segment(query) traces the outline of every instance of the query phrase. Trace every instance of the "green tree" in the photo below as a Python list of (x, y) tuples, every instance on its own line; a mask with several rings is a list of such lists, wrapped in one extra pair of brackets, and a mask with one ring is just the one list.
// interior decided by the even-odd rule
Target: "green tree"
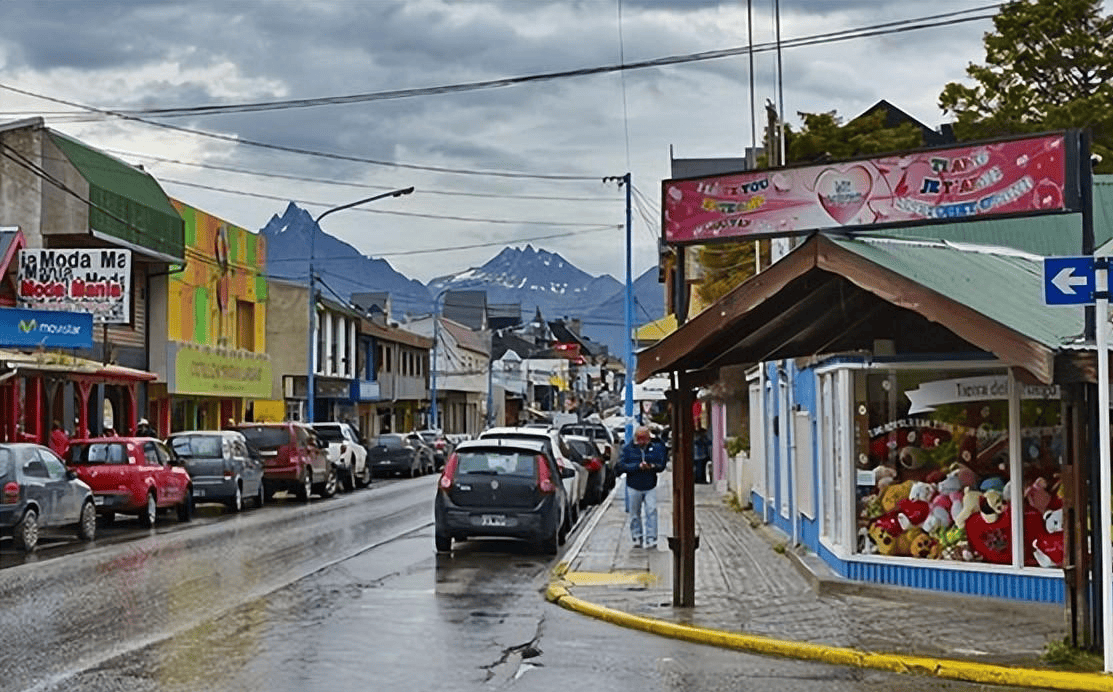
[(939, 107), (955, 116), (955, 135), (962, 140), (986, 139), (1006, 135), (1072, 128), (1089, 128), (1092, 133), (1092, 151), (1103, 157), (1096, 172), (1113, 172), (1113, 16), (1101, 16), (1102, 0), (1018, 0), (1005, 4), (993, 19), (995, 31), (984, 34), (985, 65), (970, 64), (965, 72), (975, 83), (972, 87), (953, 82), (946, 85), (939, 98)]
[[(922, 134), (920, 128), (909, 122), (893, 127), (885, 127), (886, 111), (879, 109), (854, 119), (844, 124), (836, 111), (821, 113), (797, 113), (803, 123), (798, 132), (786, 124), (785, 131), (786, 160), (789, 165), (851, 159), (881, 153), (914, 149), (922, 146)], [(715, 301), (755, 273), (754, 241), (744, 240), (703, 246), (699, 249), (699, 260), (705, 277), (698, 287), (700, 298), (708, 303)], [(770, 262), (768, 241), (762, 241), (762, 267), (768, 266)], [(759, 156), (758, 168), (768, 167), (767, 161)], [(767, 142), (772, 142), (772, 132), (767, 132)], [(766, 150), (773, 151), (776, 147), (767, 145)]]

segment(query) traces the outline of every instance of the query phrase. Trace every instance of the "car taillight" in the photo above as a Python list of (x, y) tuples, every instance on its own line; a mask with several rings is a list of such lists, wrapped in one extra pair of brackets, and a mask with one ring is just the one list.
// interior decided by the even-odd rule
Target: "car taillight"
[(553, 483), (549, 466), (544, 457), (539, 455), (537, 460), (539, 471), (539, 480), (538, 487), (540, 491), (545, 494), (555, 493), (556, 489)]
[(602, 467), (601, 461), (597, 458), (591, 458), (586, 462), (586, 466), (587, 470), (591, 472), (595, 472), (599, 471)]
[(458, 463), (458, 455), (454, 453), (447, 459), (438, 483), (440, 488), (445, 491), (451, 489), (457, 469)]
[(1, 502), (5, 504), (12, 504), (18, 502), (19, 499), (20, 487), (18, 483), (13, 481), (4, 485), (2, 498)]
[(437, 440), (436, 439), (435, 444), (436, 449), (444, 451), (445, 447), (445, 441), (443, 440)]

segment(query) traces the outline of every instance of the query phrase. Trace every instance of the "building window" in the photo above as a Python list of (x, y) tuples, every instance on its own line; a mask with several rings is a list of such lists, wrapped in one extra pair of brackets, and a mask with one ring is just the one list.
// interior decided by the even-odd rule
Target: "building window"
[(236, 300), (236, 348), (249, 351), (255, 351), (255, 304), (248, 301)]
[[(856, 371), (854, 383), (854, 421), (856, 437), (857, 513), (863, 551), (885, 555), (1028, 566), (1062, 565), (1061, 501), (1058, 492), (1063, 435), (1058, 387), (1024, 386), (999, 367), (976, 370), (889, 368)], [(1010, 455), (1010, 387), (1019, 391), (1019, 459)], [(1021, 546), (1014, 560), (1010, 497), (1022, 497)], [(1023, 484), (1018, 492), (1012, 489), (1013, 484)]]

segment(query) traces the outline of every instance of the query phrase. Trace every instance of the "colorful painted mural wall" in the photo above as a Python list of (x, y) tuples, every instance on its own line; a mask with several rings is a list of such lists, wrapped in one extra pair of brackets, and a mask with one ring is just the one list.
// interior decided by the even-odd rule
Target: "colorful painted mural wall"
[(170, 276), (168, 308), (168, 339), (181, 342), (265, 352), (267, 284), (265, 274), (265, 242), (262, 237), (176, 200), (171, 200), (185, 222), (186, 269)]

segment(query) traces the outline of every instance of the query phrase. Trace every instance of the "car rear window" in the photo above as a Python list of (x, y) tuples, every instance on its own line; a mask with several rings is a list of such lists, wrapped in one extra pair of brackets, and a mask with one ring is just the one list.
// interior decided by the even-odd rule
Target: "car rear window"
[(259, 450), (274, 450), (291, 442), (291, 435), (286, 427), (256, 426), (252, 427), (236, 428)]
[(170, 446), (178, 456), (184, 458), (222, 458), (223, 437), (214, 435), (183, 435), (170, 438)]
[(318, 436), (327, 442), (342, 442), (346, 440), (338, 426), (314, 426), (314, 429)]
[(90, 443), (70, 445), (69, 453), (70, 463), (81, 464), (126, 464), (128, 456), (125, 445), (121, 443)]
[(565, 441), (570, 447), (585, 457), (593, 457), (598, 456), (599, 452), (598, 450), (592, 442), (585, 440), (573, 440), (569, 439)]
[(391, 448), (399, 448), (403, 446), (403, 438), (398, 435), (383, 435), (376, 438), (375, 443), (376, 446), (381, 446)]
[(466, 451), (458, 454), (458, 473), (466, 473), (496, 475), (510, 475), (534, 477), (538, 455), (521, 452), (491, 451)]

